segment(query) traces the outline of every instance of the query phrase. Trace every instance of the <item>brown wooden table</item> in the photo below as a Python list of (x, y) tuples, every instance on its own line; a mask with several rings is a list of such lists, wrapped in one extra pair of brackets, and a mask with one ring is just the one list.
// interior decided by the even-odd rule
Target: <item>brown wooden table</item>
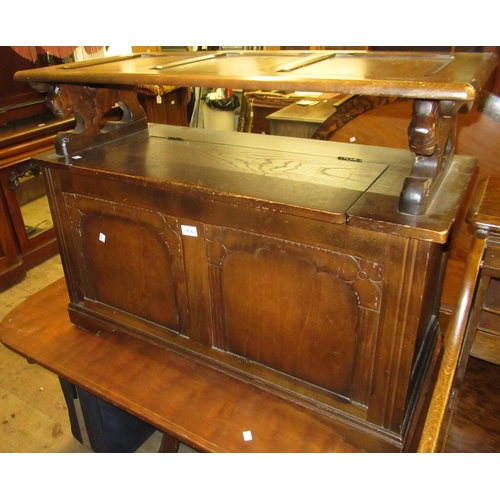
[[(311, 138), (314, 133), (325, 120), (334, 113), (336, 109), (335, 104), (339, 99), (325, 99), (321, 101), (316, 100), (312, 101), (306, 97), (304, 99), (268, 115), (266, 118), (270, 123), (270, 131), (272, 135), (276, 135), (307, 138)], [(315, 104), (303, 104), (302, 101), (309, 101)]]
[[(59, 280), (31, 297), (11, 311), (0, 324), (0, 340), (5, 346), (37, 363), (58, 375), (150, 423), (162, 431), (201, 451), (216, 452), (353, 452), (362, 451), (360, 447), (344, 442), (343, 426), (329, 417), (316, 414), (239, 380), (202, 365), (160, 346), (118, 332), (95, 334), (84, 331), (70, 323), (67, 311), (68, 296), (64, 279)], [(251, 430), (252, 441), (245, 441), (242, 434)]]

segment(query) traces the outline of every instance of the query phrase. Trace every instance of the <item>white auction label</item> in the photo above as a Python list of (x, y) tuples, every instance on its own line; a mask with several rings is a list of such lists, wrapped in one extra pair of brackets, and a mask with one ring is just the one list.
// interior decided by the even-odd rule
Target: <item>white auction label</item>
[(197, 229), (195, 226), (181, 225), (181, 231), (183, 235), (187, 236), (196, 237), (198, 236)]

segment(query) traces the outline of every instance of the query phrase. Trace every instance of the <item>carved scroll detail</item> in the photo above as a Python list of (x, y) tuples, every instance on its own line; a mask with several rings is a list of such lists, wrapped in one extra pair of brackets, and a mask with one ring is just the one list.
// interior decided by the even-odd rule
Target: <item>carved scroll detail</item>
[[(43, 87), (37, 86), (37, 90), (47, 90), (46, 104), (53, 114), (61, 119), (74, 115), (76, 122), (76, 128), (70, 132), (61, 132), (57, 135), (55, 144), (57, 155), (70, 155), (83, 150), (147, 128), (147, 121), (145, 113), (138, 100), (136, 87), (132, 86), (124, 87), (104, 87), (68, 84), (51, 84)], [(120, 120), (107, 119), (106, 115), (116, 106), (120, 107), (122, 116)]]
[(416, 155), (410, 176), (406, 178), (401, 194), (399, 204), (399, 211), (412, 215), (421, 215), (425, 213), (434, 195), (446, 174), (447, 168), (451, 161), (455, 146), (457, 113), (464, 104), (459, 102), (451, 101), (432, 101), (415, 99), (413, 103), (413, 113), (411, 122), (408, 129), (409, 148)]
[(217, 349), (233, 353), (251, 362), (270, 367), (279, 372), (304, 381), (361, 405), (368, 405), (372, 375), (374, 354), (380, 317), (383, 282), (383, 265), (340, 252), (248, 232), (206, 225), (204, 229), (209, 270), (212, 308), (215, 317), (213, 344)]
[(359, 306), (374, 311), (380, 311), (382, 290), (382, 281), (383, 265), (366, 260), (362, 258), (333, 251), (277, 239), (267, 236), (258, 236), (235, 230), (227, 230), (206, 225), (205, 230), (205, 238), (209, 244), (207, 257), (210, 265), (221, 267), (227, 256), (233, 252), (241, 251), (254, 254), (263, 249), (278, 251), (307, 258), (316, 267), (317, 271), (333, 275), (348, 285), (354, 294)]

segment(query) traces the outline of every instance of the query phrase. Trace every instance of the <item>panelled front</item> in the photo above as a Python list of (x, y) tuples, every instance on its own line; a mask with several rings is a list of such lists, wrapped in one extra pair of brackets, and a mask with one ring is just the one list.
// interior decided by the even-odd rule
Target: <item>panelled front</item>
[[(119, 331), (162, 344), (166, 349), (282, 398), (280, 402), (339, 426), (342, 440), (365, 451), (402, 451), (412, 447), (442, 346), (437, 321), (447, 243), (474, 166), (473, 160), (451, 155), (441, 164), (448, 128), (453, 128), (456, 112), (471, 101), (495, 61), (485, 58), (454, 57), (445, 63), (420, 54), (415, 71), (408, 73), (408, 57), (341, 57), (337, 54), (238, 54), (221, 52), (200, 58), (161, 55), (161, 62), (143, 56), (18, 74), (16, 78), (42, 82), (61, 82), (48, 93), (52, 106), (59, 106), (61, 87), (81, 119), (75, 131), (56, 138), (56, 153), (47, 153), (34, 161), (44, 169), (70, 297), (69, 312), (72, 322), (93, 332)], [(416, 107), (409, 130), (410, 151), (294, 138), (195, 129), (148, 124), (129, 86), (154, 81), (162, 85), (224, 84), (225, 89), (255, 81), (259, 74), (273, 90), (298, 85), (297, 89), (411, 97), (425, 105)], [(118, 101), (124, 113), (119, 123), (108, 121), (102, 130), (95, 119)], [(250, 396), (221, 403), (246, 410)], [(224, 425), (221, 419), (206, 415), (210, 426)], [(169, 398), (168, 386), (158, 387), (159, 397)], [(210, 397), (213, 387), (203, 379), (204, 390)]]
[(279, 393), (299, 403), (344, 415), (345, 420), (367, 421), (396, 433), (403, 432), (408, 401), (418, 392), (418, 381), (411, 381), (414, 352), (427, 352), (436, 329), (432, 310), (422, 298), (430, 293), (429, 276), (439, 269), (440, 245), (346, 226), (248, 208), (148, 186), (132, 185), (103, 177), (97, 184), (91, 174), (77, 175), (62, 169), (46, 169), (52, 206), (56, 218), (71, 298), (70, 313), (74, 322), (90, 329), (120, 328), (146, 338), (160, 339), (175, 349), (191, 353), (196, 359)]

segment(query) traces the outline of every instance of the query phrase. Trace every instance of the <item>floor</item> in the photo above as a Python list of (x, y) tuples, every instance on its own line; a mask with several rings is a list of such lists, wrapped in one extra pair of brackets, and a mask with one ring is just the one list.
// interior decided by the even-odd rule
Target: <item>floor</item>
[[(67, 409), (57, 377), (39, 366), (28, 363), (25, 359), (9, 350), (0, 344), (0, 453), (38, 453), (42, 452), (61, 453), (92, 453), (90, 447), (79, 443), (71, 434)], [(453, 453), (500, 452), (500, 367), (471, 357), (457, 401), (455, 411), (445, 452)], [(17, 285), (0, 294), (0, 320), (14, 307), (31, 295), (63, 276), (61, 260), (57, 255), (29, 271), (27, 277)], [(156, 453), (160, 447), (162, 435), (157, 431), (138, 449), (137, 453)], [(191, 448), (181, 444), (178, 452), (194, 452)]]
[[(80, 444), (71, 434), (66, 404), (57, 377), (40, 366), (28, 363), (25, 359), (9, 350), (0, 344), (0, 453), (38, 453), (42, 452), (61, 453), (92, 453), (90, 447)], [(63, 272), (60, 259), (57, 255), (29, 271), (27, 276), (23, 281), (0, 294), (0, 320), (14, 307), (31, 295), (63, 276)], [(140, 453), (156, 453), (160, 447), (162, 434), (157, 431), (136, 451)], [(191, 448), (181, 445), (178, 452), (192, 452)]]
[(445, 451), (449, 453), (496, 453), (500, 451), (500, 366), (476, 358), (470, 357), (468, 363), (465, 375), (458, 394)]

